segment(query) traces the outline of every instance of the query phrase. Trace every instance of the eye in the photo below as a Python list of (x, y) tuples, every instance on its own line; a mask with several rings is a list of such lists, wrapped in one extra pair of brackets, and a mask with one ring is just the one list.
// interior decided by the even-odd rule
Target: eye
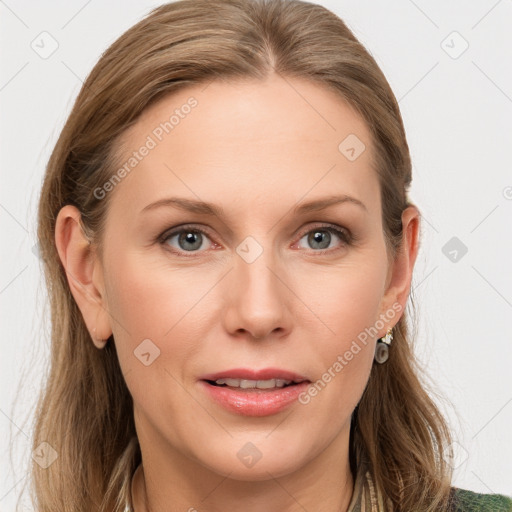
[(331, 248), (330, 245), (333, 239), (332, 234), (333, 234), (343, 242), (336, 248), (334, 250), (343, 248), (351, 244), (351, 236), (349, 232), (342, 228), (331, 226), (320, 226), (308, 231), (299, 241), (299, 242), (306, 238), (306, 243), (310, 245), (313, 249), (320, 249), (313, 252), (325, 253), (323, 252), (330, 252)]
[[(207, 233), (203, 230), (196, 227), (183, 226), (171, 232), (164, 233), (159, 239), (161, 244), (169, 246), (173, 252), (181, 253), (186, 252), (192, 253), (203, 252), (198, 250), (204, 247), (205, 240), (209, 240)], [(174, 238), (175, 240), (174, 244), (170, 243)]]

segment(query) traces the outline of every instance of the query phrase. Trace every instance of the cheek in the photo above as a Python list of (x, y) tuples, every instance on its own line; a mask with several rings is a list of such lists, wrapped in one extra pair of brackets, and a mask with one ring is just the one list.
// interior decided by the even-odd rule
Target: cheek
[(166, 260), (157, 254), (145, 254), (124, 249), (122, 258), (117, 257), (110, 265), (108, 287), (109, 307), (121, 329), (125, 328), (132, 339), (154, 336), (157, 340), (171, 335), (175, 327), (207, 290), (209, 284), (192, 268), (178, 268), (166, 263)]
[(309, 310), (305, 315), (313, 323), (317, 323), (317, 331), (327, 338), (332, 337), (338, 339), (340, 344), (337, 348), (343, 348), (343, 343), (351, 340), (356, 337), (367, 328), (372, 327), (378, 319), (381, 300), (383, 295), (387, 269), (386, 265), (374, 262), (379, 260), (374, 257), (368, 257), (366, 265), (362, 258), (335, 268), (326, 268), (319, 271), (309, 269), (309, 272), (303, 272), (297, 287), (300, 291), (300, 297)]
[[(161, 264), (153, 265), (141, 256), (135, 255), (130, 256), (126, 255), (122, 259), (118, 259), (110, 271), (108, 285), (108, 299), (117, 351), (123, 370), (141, 370), (141, 362), (137, 357), (143, 346), (147, 347), (151, 358), (155, 358), (155, 367), (178, 367), (181, 372), (181, 366), (176, 361), (185, 360), (190, 351), (194, 348), (190, 343), (179, 343), (179, 340), (189, 340), (195, 324), (189, 322), (194, 314), (194, 305), (198, 303), (207, 289), (207, 283), (199, 281), (193, 274), (184, 274), (176, 269), (162, 268)], [(172, 351), (168, 349), (172, 344)]]

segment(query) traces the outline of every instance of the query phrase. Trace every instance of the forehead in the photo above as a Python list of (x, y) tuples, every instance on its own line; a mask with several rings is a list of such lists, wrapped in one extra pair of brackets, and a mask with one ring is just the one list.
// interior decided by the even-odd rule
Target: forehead
[[(372, 166), (372, 145), (369, 131), (364, 121), (350, 105), (334, 92), (321, 85), (306, 80), (273, 75), (265, 81), (247, 80), (225, 81), (217, 80), (204, 84), (197, 84), (167, 95), (145, 110), (134, 125), (123, 135), (118, 158), (119, 167), (124, 166), (127, 171), (115, 194), (130, 198), (131, 204), (142, 207), (149, 202), (172, 194), (207, 200), (248, 200), (257, 197), (270, 203), (285, 194), (291, 204), (306, 195), (317, 196), (338, 190), (372, 203), (378, 193), (378, 181)], [(222, 197), (215, 197), (215, 192), (223, 191)]]

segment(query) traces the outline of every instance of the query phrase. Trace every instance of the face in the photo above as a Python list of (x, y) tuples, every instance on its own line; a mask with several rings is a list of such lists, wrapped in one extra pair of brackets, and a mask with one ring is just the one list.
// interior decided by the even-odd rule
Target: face
[[(331, 91), (306, 81), (273, 77), (264, 82), (218, 82), (186, 88), (153, 104), (125, 134), (119, 153), (119, 168), (129, 169), (118, 184), (103, 187), (110, 202), (101, 261), (97, 260), (93, 279), (98, 283), (126, 383), (133, 398), (137, 432), (144, 451), (180, 462), (183, 467), (199, 467), (240, 480), (255, 480), (289, 474), (314, 462), (329, 445), (346, 454), (351, 416), (365, 388), (372, 367), (376, 339), (397, 323), (400, 314), (389, 312), (397, 298), (397, 289), (391, 287), (393, 266), (387, 255), (383, 232), (379, 183), (371, 164), (372, 147), (369, 131), (357, 113)], [(212, 374), (238, 376), (232, 369), (254, 371), (271, 369), (268, 374), (252, 374), (255, 380), (266, 380), (290, 372), (307, 382), (267, 391), (241, 391), (205, 382)], [(335, 199), (322, 208), (304, 207), (306, 203)], [(213, 212), (195, 202), (213, 204)], [(369, 337), (361, 334), (378, 325)]]

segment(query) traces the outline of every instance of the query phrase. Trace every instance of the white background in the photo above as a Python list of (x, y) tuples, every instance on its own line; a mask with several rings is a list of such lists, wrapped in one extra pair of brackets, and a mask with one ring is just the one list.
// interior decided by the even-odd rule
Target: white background
[[(415, 271), (413, 291), (419, 310), (416, 352), (435, 386), (436, 399), (448, 417), (457, 440), (455, 485), (481, 492), (512, 495), (512, 324), (511, 222), (512, 218), (512, 34), (512, 1), (487, 1), (395, 0), (383, 3), (357, 0), (317, 1), (342, 17), (381, 66), (400, 104), (413, 160), (412, 199), (424, 214), (422, 244)], [(83, 80), (107, 46), (159, 3), (146, 1), (26, 1), (0, 0), (0, 225), (2, 240), (0, 247), (1, 356), (0, 361), (0, 511), (11, 511), (27, 476), (26, 460), (30, 457), (31, 414), (48, 352), (45, 295), (38, 257), (34, 253), (37, 202), (45, 165)], [(56, 51), (44, 60), (30, 46), (45, 30), (59, 43)], [(443, 249), (453, 236), (468, 249), (446, 256), (451, 247)], [(9, 447), (14, 438), (13, 467), (9, 461)]]

